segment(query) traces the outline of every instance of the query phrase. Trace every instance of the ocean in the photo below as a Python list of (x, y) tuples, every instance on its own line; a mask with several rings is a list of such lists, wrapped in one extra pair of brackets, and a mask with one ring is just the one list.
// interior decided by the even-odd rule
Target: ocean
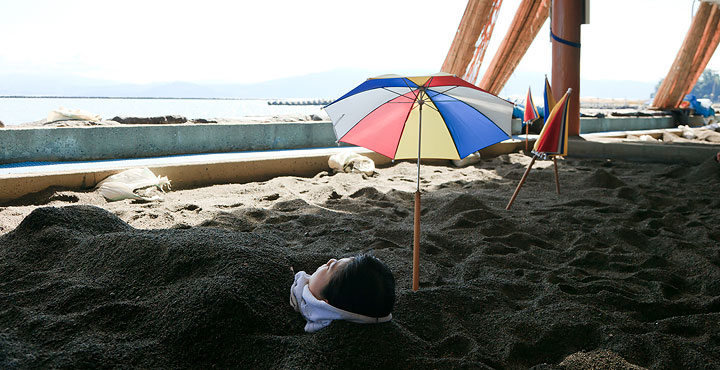
[(316, 114), (320, 112), (321, 105), (271, 105), (267, 102), (277, 101), (272, 99), (176, 99), (154, 98), (90, 98), (0, 97), (0, 121), (9, 126), (45, 119), (50, 111), (62, 107), (69, 109), (80, 109), (99, 115), (104, 119), (110, 119), (116, 116), (139, 116), (143, 117), (169, 115), (180, 115), (190, 119), (203, 118), (207, 119), (216, 118), (240, 118), (250, 116), (264, 116), (298, 114)]

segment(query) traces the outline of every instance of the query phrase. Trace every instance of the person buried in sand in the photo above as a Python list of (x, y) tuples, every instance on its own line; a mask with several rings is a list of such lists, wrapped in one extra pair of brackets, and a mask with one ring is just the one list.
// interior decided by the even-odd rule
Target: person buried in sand
[(363, 254), (353, 257), (329, 260), (326, 264), (322, 265), (311, 275), (302, 270), (296, 273), (290, 292), (290, 305), (306, 319), (305, 331), (311, 333), (315, 332), (327, 326), (334, 320), (345, 320), (357, 323), (383, 323), (391, 320), (395, 299), (395, 279), (389, 268), (374, 255)]

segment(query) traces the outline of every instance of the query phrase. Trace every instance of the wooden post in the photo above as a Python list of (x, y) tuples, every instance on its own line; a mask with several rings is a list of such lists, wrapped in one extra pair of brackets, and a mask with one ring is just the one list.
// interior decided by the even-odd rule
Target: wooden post
[(518, 194), (520, 189), (525, 181), (537, 157), (533, 155), (533, 157), (525, 172), (520, 181), (509, 202), (506, 207), (506, 210), (509, 210)]
[(556, 182), (556, 188), (557, 194), (560, 194), (560, 187), (559, 180), (558, 169), (557, 165), (556, 156), (553, 156), (554, 169)]
[(418, 190), (415, 194), (414, 222), (414, 236), (413, 259), (413, 291), (417, 291), (419, 288), (419, 258), (420, 236), (420, 191)]
[[(568, 102), (569, 120), (569, 136), (579, 136), (580, 130), (580, 111), (579, 107), (580, 87), (580, 26), (583, 19), (584, 1), (576, 0), (552, 0), (552, 8), (551, 31), (554, 36), (552, 44), (552, 86), (554, 91), (559, 92), (566, 91), (569, 87), (578, 92), (570, 97)], [(564, 40), (572, 45), (558, 41), (558, 39)], [(559, 96), (555, 96), (556, 101)]]

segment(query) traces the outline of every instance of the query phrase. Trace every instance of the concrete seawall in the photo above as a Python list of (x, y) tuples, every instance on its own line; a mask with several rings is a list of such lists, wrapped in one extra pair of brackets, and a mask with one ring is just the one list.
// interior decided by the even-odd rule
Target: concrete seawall
[[(13, 128), (0, 130), (0, 164), (23, 162), (64, 161), (78, 161), (79, 168), (69, 168), (67, 164), (35, 166), (31, 165), (19, 165), (24, 172), (13, 171), (12, 167), (0, 174), (0, 205), (12, 204), (24, 196), (41, 192), (49, 188), (90, 189), (107, 176), (125, 169), (146, 166), (156, 173), (171, 178), (174, 190), (234, 182), (263, 181), (276, 176), (311, 176), (329, 169), (327, 162), (329, 156), (337, 152), (352, 151), (371, 157), (379, 167), (390, 163), (389, 159), (363, 148), (337, 146), (331, 122), (288, 123), (133, 126), (55, 128)], [(613, 118), (581, 120), (582, 137), (569, 142), (569, 157), (603, 158), (674, 163), (699, 163), (713, 156), (720, 149), (719, 145), (678, 145), (669, 150), (668, 145), (623, 142), (624, 131), (648, 130), (645, 134), (658, 135), (657, 130), (676, 126), (671, 118)], [(525, 148), (524, 140), (512, 139), (490, 146), (480, 151), (483, 159), (518, 151)], [(81, 161), (107, 159), (136, 158), (104, 163), (89, 168)], [(183, 157), (176, 161), (170, 161), (168, 156), (180, 154), (199, 154), (197, 159)], [(521, 126), (519, 120), (513, 120), (513, 133), (519, 133)], [(137, 158), (144, 158), (152, 163), (139, 165)], [(531, 135), (530, 146), (537, 136)]]
[[(336, 147), (336, 141), (331, 122), (295, 122), (289, 123), (184, 124), (76, 127), (8, 128), (0, 130), (0, 164), (43, 161), (75, 161), (151, 157), (185, 154), (214, 153)], [(626, 117), (622, 118), (581, 118), (581, 133), (671, 128), (676, 125), (672, 117)], [(518, 119), (512, 121), (512, 132), (520, 135), (522, 125)]]
[(331, 122), (298, 123), (287, 123), (186, 124), (76, 127), (13, 128), (0, 130), (0, 163), (12, 163), (34, 161), (73, 161), (149, 157), (185, 154), (293, 149), (337, 146)]

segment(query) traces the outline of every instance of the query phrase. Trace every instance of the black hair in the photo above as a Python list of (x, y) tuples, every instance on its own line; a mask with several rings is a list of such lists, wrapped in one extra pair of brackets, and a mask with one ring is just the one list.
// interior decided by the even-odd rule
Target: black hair
[(377, 318), (386, 316), (393, 311), (395, 300), (395, 279), (389, 268), (375, 256), (368, 254), (363, 254), (355, 257), (332, 276), (321, 295), (333, 306), (351, 312)]

